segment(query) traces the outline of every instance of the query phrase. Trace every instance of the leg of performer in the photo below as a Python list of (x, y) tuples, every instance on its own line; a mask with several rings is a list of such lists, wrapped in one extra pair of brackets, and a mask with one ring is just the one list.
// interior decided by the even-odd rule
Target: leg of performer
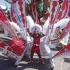
[(35, 47), (33, 46), (31, 49), (30, 60), (31, 64), (33, 61), (33, 56), (35, 51)]
[(45, 44), (44, 46), (46, 50), (46, 52), (47, 52), (50, 59), (50, 63), (52, 68), (56, 67), (55, 66), (54, 61), (52, 58), (52, 54), (49, 46)]
[(40, 53), (37, 53), (38, 56), (40, 60), (43, 65), (45, 64), (42, 58)]
[(31, 52), (30, 59), (31, 64), (33, 62), (33, 58), (34, 52)]
[(40, 53), (40, 49), (39, 46), (37, 46), (35, 51), (36, 51), (37, 54), (40, 60), (43, 65), (45, 64), (42, 58)]

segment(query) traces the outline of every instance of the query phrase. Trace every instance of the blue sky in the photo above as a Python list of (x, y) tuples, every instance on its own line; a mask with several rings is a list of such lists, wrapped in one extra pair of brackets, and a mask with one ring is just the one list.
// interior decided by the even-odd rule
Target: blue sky
[[(0, 5), (4, 5), (5, 7), (5, 0), (0, 0)], [(9, 7), (11, 6), (7, 3)]]

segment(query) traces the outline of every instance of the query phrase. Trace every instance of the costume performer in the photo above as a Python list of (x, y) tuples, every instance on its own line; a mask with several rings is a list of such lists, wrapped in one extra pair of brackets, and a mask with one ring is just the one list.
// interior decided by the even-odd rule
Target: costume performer
[[(32, 33), (29, 33), (33, 38), (34, 39), (32, 48), (31, 49), (31, 53), (30, 58), (31, 58), (30, 62), (33, 62), (33, 58), (34, 52), (36, 52), (38, 56), (41, 61), (42, 64), (45, 64), (43, 60), (42, 59), (40, 52), (40, 47), (39, 49), (40, 43), (40, 39), (43, 35), (44, 36), (40, 31), (40, 28), (38, 26), (34, 26), (32, 29)], [(36, 25), (37, 25), (37, 24), (36, 23)]]

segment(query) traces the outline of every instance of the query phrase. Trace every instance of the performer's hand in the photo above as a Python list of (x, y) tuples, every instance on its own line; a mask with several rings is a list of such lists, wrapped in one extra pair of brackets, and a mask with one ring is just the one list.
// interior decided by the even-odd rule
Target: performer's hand
[(40, 46), (38, 44), (34, 44), (36, 46)]
[(36, 46), (39, 46), (37, 43)]

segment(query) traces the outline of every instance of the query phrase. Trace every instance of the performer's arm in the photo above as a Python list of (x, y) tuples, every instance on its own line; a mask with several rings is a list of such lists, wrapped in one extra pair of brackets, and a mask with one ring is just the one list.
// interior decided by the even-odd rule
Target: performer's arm
[(47, 34), (40, 33), (40, 38), (46, 36), (47, 36)]
[(32, 33), (28, 30), (27, 30), (29, 34), (29, 35), (33, 37), (33, 33)]

